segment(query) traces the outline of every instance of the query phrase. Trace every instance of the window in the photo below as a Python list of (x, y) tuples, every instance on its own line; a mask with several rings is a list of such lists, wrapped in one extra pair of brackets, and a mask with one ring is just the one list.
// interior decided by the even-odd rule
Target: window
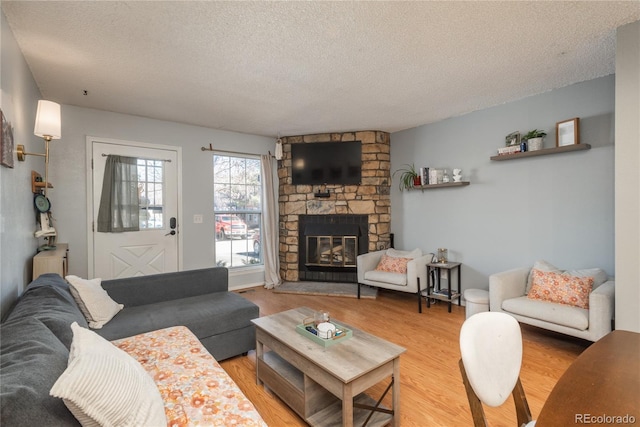
[(262, 264), (261, 251), (261, 226), (262, 210), (261, 170), (259, 158), (214, 154), (213, 159), (214, 182), (215, 258), (216, 265), (225, 266), (231, 268)]
[(140, 212), (139, 215), (139, 230), (163, 228), (163, 175), (164, 161), (160, 160), (137, 159), (138, 188)]

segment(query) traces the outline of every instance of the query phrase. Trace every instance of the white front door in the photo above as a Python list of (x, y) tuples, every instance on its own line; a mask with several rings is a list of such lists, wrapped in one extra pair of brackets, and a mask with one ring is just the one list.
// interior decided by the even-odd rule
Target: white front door
[[(106, 141), (93, 140), (89, 143), (93, 167), (91, 175), (92, 187), (92, 220), (93, 260), (93, 265), (89, 267), (90, 276), (108, 279), (146, 275), (178, 271), (179, 266), (178, 209), (178, 148), (120, 141)], [(137, 158), (140, 198), (140, 231), (115, 233), (97, 232), (97, 217), (100, 203), (106, 159), (108, 154)]]

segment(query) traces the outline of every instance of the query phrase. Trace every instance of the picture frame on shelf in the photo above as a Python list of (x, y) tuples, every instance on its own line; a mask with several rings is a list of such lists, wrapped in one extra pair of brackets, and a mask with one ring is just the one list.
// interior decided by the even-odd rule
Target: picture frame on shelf
[(575, 118), (559, 122), (556, 125), (556, 147), (568, 146), (569, 145), (579, 144), (579, 118)]
[(507, 147), (512, 146), (520, 145), (521, 139), (521, 135), (519, 131), (518, 131), (508, 134), (505, 138), (505, 144)]
[(0, 164), (6, 167), (10, 168), (14, 168), (14, 159), (13, 155), (14, 149), (13, 130), (11, 125), (6, 119), (6, 117), (0, 109), (0, 120), (2, 125), (2, 129), (0, 135)]

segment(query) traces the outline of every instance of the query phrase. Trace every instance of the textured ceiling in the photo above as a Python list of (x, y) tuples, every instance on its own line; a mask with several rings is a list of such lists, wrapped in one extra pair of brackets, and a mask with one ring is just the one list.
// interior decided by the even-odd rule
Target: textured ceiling
[(615, 28), (640, 19), (640, 1), (566, 2), (495, 2), (208, 2), (2, 1), (2, 9), (45, 99), (67, 104), (266, 136), (307, 134), (340, 131), (373, 129), (392, 132), (440, 120), (615, 72)]

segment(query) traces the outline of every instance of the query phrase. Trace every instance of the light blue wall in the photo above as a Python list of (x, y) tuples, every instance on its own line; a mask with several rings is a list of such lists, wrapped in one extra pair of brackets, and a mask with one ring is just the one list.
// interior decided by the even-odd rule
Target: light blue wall
[[(83, 277), (87, 276), (88, 269), (87, 248), (87, 233), (86, 136), (182, 147), (182, 200), (183, 216), (179, 223), (183, 241), (183, 269), (188, 270), (213, 266), (214, 248), (213, 185), (212, 152), (202, 152), (201, 147), (213, 144), (215, 148), (250, 154), (265, 154), (275, 148), (275, 140), (271, 138), (212, 129), (72, 106), (62, 105), (62, 140), (52, 143), (51, 154), (50, 179), (56, 188), (48, 192), (56, 221), (55, 225), (59, 242), (68, 242), (70, 246), (70, 273)], [(230, 286), (235, 288), (245, 285), (258, 285), (263, 283), (265, 273), (259, 268), (246, 271), (235, 271), (230, 274)], [(193, 214), (203, 214), (204, 223), (193, 224)]]
[[(391, 139), (392, 172), (405, 163), (438, 168), (462, 168), (464, 179), (472, 182), (468, 187), (399, 192), (396, 180), (392, 186), (392, 230), (395, 234), (396, 247), (409, 249), (419, 247), (426, 251), (436, 251), (439, 246), (448, 248), (450, 258), (463, 262), (463, 288), (488, 288), (488, 276), (492, 273), (532, 264), (539, 259), (544, 259), (563, 269), (601, 267), (612, 276), (614, 271), (614, 76), (609, 76), (555, 90), (499, 106), (392, 134)], [(489, 159), (504, 142), (505, 136), (514, 131), (526, 132), (535, 128), (547, 131), (544, 148), (555, 146), (555, 123), (575, 117), (580, 117), (580, 142), (591, 144), (592, 150), (506, 161), (493, 161)]]
[[(32, 264), (31, 259), (36, 252), (38, 240), (33, 237), (36, 226), (30, 180), (32, 169), (44, 174), (44, 162), (42, 157), (28, 156), (24, 162), (18, 162), (14, 155), (14, 169), (0, 166), (0, 316), (1, 318), (30, 280)], [(0, 69), (0, 85), (1, 89), (0, 106), (8, 122), (12, 125), (14, 144), (24, 144), (29, 152), (44, 152), (44, 142), (33, 134), (33, 129), (38, 100), (41, 95), (36, 85), (3, 13), (0, 13), (1, 46)]]

